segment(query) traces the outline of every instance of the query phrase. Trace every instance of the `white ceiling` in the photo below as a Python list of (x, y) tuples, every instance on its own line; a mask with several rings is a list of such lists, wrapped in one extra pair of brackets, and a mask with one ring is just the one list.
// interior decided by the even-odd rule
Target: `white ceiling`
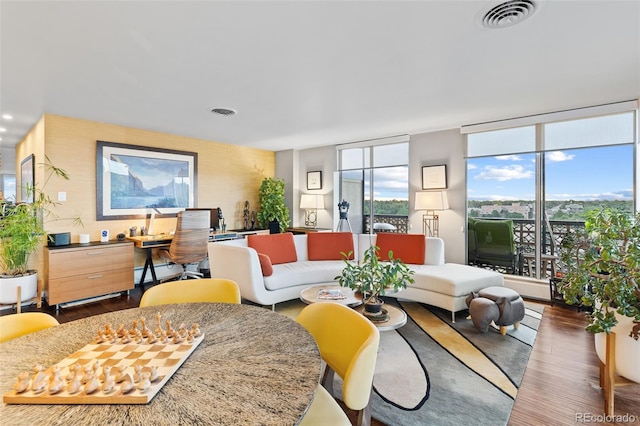
[[(461, 125), (640, 98), (640, 0), (610, 1), (546, 0), (532, 17), (518, 25), (497, 30), (483, 29), (477, 17), (496, 1), (335, 1), (331, 2), (97, 1), (0, 1), (0, 112), (14, 115), (14, 120), (0, 119), (2, 147), (15, 146), (43, 112), (271, 150), (296, 149), (403, 134), (455, 128)], [(237, 109), (235, 117), (219, 117), (208, 112), (216, 106)]]

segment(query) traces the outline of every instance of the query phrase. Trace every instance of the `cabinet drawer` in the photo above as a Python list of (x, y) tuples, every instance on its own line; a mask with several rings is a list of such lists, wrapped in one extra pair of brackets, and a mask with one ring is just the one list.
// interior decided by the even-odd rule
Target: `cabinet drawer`
[(107, 272), (125, 267), (129, 267), (133, 269), (133, 255), (131, 247), (100, 247), (89, 250), (80, 250), (58, 251), (49, 253), (49, 279), (54, 280), (61, 277), (70, 277), (78, 275), (83, 275), (98, 271)]
[(134, 288), (134, 284), (133, 267), (108, 272), (102, 271), (78, 275), (71, 277), (50, 279), (46, 298), (49, 305), (51, 305), (98, 296), (115, 292), (129, 290)]

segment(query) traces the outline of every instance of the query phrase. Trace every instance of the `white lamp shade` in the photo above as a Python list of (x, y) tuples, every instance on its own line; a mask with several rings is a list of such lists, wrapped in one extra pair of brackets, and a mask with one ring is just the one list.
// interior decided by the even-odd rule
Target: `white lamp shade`
[(448, 199), (445, 191), (430, 191), (428, 192), (416, 192), (415, 197), (415, 210), (445, 210), (449, 209)]
[(322, 195), (314, 194), (301, 194), (300, 207), (302, 209), (324, 209), (324, 198)]

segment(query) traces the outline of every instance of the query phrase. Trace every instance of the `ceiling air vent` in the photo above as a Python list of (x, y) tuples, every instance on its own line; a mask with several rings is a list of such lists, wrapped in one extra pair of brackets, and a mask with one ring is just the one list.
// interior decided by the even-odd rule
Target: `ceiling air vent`
[(226, 108), (215, 108), (211, 110), (211, 112), (218, 115), (227, 116), (235, 115), (236, 113), (236, 111), (232, 109)]
[(495, 29), (505, 28), (520, 23), (532, 15), (536, 10), (536, 3), (532, 0), (511, 0), (499, 4), (493, 7), (483, 15), (481, 24), (484, 28)]

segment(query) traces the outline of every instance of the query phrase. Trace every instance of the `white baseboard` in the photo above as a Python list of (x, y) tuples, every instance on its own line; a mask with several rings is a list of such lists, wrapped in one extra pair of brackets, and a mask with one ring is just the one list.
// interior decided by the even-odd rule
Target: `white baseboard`
[(540, 280), (532, 278), (510, 275), (504, 275), (504, 286), (517, 292), (524, 297), (546, 301), (550, 301), (549, 286), (549, 280)]

